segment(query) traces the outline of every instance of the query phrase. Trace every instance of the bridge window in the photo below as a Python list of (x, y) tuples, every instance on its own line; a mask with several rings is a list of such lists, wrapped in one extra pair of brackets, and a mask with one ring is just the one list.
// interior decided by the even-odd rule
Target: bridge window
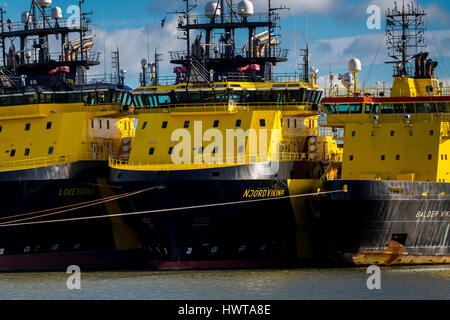
[(405, 104), (405, 113), (415, 113), (414, 104), (412, 103), (409, 103)]
[(384, 114), (393, 113), (393, 106), (389, 104), (386, 104), (382, 105), (381, 109), (381, 113)]
[(445, 154), (445, 160), (447, 160), (447, 154)]
[(328, 114), (336, 114), (337, 112), (335, 105), (324, 105), (325, 109)]
[(365, 104), (364, 111), (366, 113), (370, 113), (371, 109), (371, 106), (373, 105), (369, 104)]
[(372, 108), (372, 114), (378, 114), (380, 110), (380, 105), (378, 104), (374, 104)]
[(362, 108), (361, 104), (354, 104), (350, 105), (350, 112), (353, 113), (360, 113), (362, 112)]
[(439, 103), (437, 104), (438, 112), (443, 113), (448, 113), (447, 105), (444, 101), (444, 103)]
[(416, 113), (426, 113), (426, 108), (424, 103), (418, 103), (415, 105), (416, 109)]
[(338, 105), (337, 108), (339, 113), (349, 113), (349, 106), (347, 105)]
[(430, 113), (435, 113), (437, 112), (436, 107), (436, 103), (426, 103), (425, 106), (426, 104), (427, 112)]
[(395, 103), (397, 104), (394, 104), (394, 113), (404, 113), (403, 104), (399, 103)]

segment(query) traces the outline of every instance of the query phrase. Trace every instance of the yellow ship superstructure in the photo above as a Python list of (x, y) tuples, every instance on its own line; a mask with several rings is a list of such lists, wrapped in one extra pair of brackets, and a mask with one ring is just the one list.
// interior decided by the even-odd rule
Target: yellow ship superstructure
[[(426, 14), (413, 3), (407, 8), (388, 10), (386, 14), (388, 21), (388, 47), (393, 50), (390, 55), (394, 60), (394, 76), (392, 88), (388, 89), (378, 84), (375, 89), (358, 88), (357, 73), (361, 71), (361, 63), (357, 58), (349, 61), (349, 73), (341, 76), (345, 88), (343, 92), (333, 85), (322, 101), (322, 109), (327, 114), (324, 126), (336, 133), (336, 138), (343, 151), (341, 166), (334, 166), (335, 177), (330, 177), (324, 184), (325, 190), (340, 190), (344, 192), (331, 196), (323, 197), (315, 203), (315, 208), (320, 216), (324, 234), (328, 242), (328, 250), (336, 261), (361, 265), (432, 264), (449, 262), (450, 192), (450, 146), (449, 139), (450, 91), (448, 86), (438, 80), (434, 72), (438, 63), (428, 58), (428, 53), (419, 51), (423, 30), (423, 18)], [(409, 61), (415, 61), (415, 69), (411, 70)]]

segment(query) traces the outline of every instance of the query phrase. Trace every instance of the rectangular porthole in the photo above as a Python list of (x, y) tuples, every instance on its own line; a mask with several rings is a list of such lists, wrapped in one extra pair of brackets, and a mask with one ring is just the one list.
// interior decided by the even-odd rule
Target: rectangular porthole
[(356, 136), (356, 132), (354, 131), (352, 131), (352, 137), (355, 137)]
[(215, 120), (213, 126), (214, 127), (218, 127), (219, 125), (219, 120)]
[(28, 149), (25, 149), (24, 157), (25, 156), (29, 156), (30, 152), (30, 149), (26, 148)]
[(239, 146), (238, 151), (238, 153), (242, 153), (244, 151), (244, 147), (243, 146)]
[(372, 137), (376, 136), (375, 135), (375, 131), (372, 131), (371, 134)]
[(381, 160), (384, 161), (385, 159), (385, 155), (381, 155)]
[(146, 120), (143, 124), (142, 129), (143, 131), (145, 129), (147, 125), (147, 121)]
[(10, 153), (10, 157), (14, 157), (16, 152), (15, 148), (14, 150), (13, 148)]
[(428, 154), (428, 160), (432, 160), (432, 155), (430, 154)]
[(46, 130), (51, 129), (52, 126), (52, 122), (47, 122), (46, 129), (48, 129)]
[(354, 159), (353, 155), (350, 155), (349, 158), (350, 162), (351, 161)]
[(239, 119), (237, 120), (236, 121), (236, 127), (240, 127), (241, 125), (241, 120)]
[(110, 127), (110, 122), (111, 121), (107, 120), (107, 128), (109, 131)]
[(431, 135), (429, 136), (433, 136), (434, 134), (434, 130), (430, 130), (429, 134)]
[(2, 128), (4, 127), (0, 126), (0, 132), (2, 132)]
[(391, 130), (393, 131), (390, 131), (390, 136), (394, 136), (395, 135), (395, 131)]
[(265, 119), (260, 119), (260, 125), (261, 127), (265, 127), (266, 126)]
[(31, 126), (30, 122), (29, 124), (28, 122), (25, 126), (25, 131), (29, 131)]
[(99, 120), (99, 129), (102, 129), (102, 120)]
[(396, 155), (396, 160), (400, 160), (400, 155)]
[(189, 128), (189, 127), (190, 122), (189, 121), (185, 121), (184, 126), (184, 128)]
[(54, 150), (54, 148), (53, 147), (49, 147), (48, 153), (49, 155), (53, 154)]
[(167, 121), (163, 121), (162, 123), (162, 127), (163, 129), (167, 128), (168, 122)]
[(198, 150), (198, 154), (202, 154), (203, 152), (203, 147), (199, 147)]
[(149, 155), (153, 155), (155, 150), (153, 147), (149, 149)]
[(171, 155), (173, 152), (173, 147), (170, 147), (169, 149), (169, 153), (167, 154)]

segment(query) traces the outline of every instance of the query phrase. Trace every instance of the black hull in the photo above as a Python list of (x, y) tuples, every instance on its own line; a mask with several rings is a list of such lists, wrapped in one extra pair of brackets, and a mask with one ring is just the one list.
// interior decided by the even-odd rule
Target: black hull
[[(109, 168), (106, 162), (91, 161), (27, 170), (0, 173), (0, 191), (2, 207), (0, 213), (0, 271), (53, 270), (64, 270), (70, 265), (78, 265), (85, 269), (101, 269), (145, 267), (146, 263), (144, 252), (138, 243), (130, 243), (130, 232), (120, 219), (106, 219), (11, 226), (2, 226), (7, 223), (26, 223), (47, 220), (54, 220), (103, 215), (116, 212), (109, 212), (113, 201), (92, 205), (88, 205), (99, 199), (106, 198), (121, 191), (112, 190), (107, 184), (107, 180)], [(40, 218), (29, 219), (40, 215)]]
[(322, 245), (329, 254), (329, 258), (336, 263), (346, 263), (360, 265), (381, 264), (385, 265), (410, 264), (448, 263), (450, 259), (450, 184), (425, 182), (375, 181), (338, 181), (325, 183), (325, 190), (342, 190), (347, 186), (348, 192), (337, 193), (319, 197), (314, 203), (315, 213), (321, 228)]
[[(178, 172), (137, 172), (121, 170), (113, 170), (110, 178), (128, 191), (160, 186), (165, 188), (153, 192), (121, 200), (120, 205), (123, 212), (138, 212), (172, 208), (190, 208), (181, 210), (150, 213), (126, 218), (127, 223), (135, 230), (148, 255), (150, 261), (158, 269), (226, 268), (294, 266), (299, 260), (310, 261), (314, 256), (314, 244), (308, 224), (312, 215), (310, 196), (303, 199), (289, 199), (290, 195), (316, 192), (319, 185), (319, 177), (324, 173), (319, 162), (299, 163), (283, 163), (276, 176), (260, 176), (256, 167), (251, 166)], [(201, 206), (218, 203), (224, 204), (206, 208)]]

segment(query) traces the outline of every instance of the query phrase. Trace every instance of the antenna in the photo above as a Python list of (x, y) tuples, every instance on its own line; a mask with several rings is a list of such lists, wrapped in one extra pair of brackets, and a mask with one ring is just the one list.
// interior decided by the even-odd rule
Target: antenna
[(404, 0), (403, 1), (402, 8), (399, 9), (396, 2), (394, 9), (386, 11), (386, 26), (387, 46), (390, 53), (390, 57), (394, 59), (385, 63), (394, 64), (394, 76), (412, 76), (412, 68), (408, 66), (414, 56), (418, 54), (418, 48), (426, 47), (424, 40), (424, 18), (426, 14), (425, 11), (419, 9), (418, 5), (415, 6), (413, 2), (406, 9)]

